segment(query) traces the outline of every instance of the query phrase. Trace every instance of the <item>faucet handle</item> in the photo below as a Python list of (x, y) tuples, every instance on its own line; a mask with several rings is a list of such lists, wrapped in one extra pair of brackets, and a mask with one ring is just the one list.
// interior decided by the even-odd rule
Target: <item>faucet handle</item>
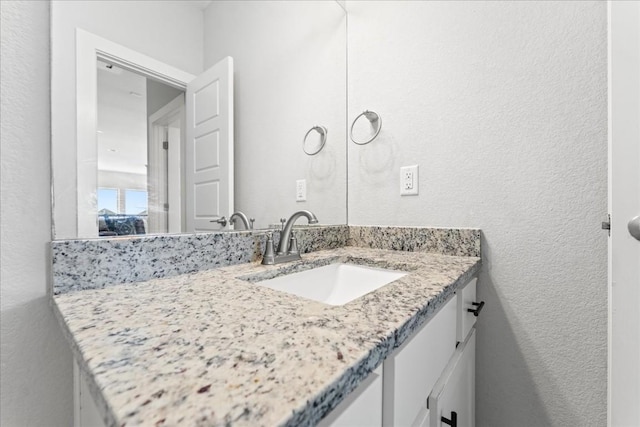
[(299, 253), (297, 245), (297, 240), (293, 231), (291, 234), (291, 236), (289, 242), (289, 249), (288, 253), (291, 254), (297, 254)]
[(250, 229), (253, 230), (254, 228), (254, 226), (255, 218), (251, 218), (249, 219), (250, 223)]
[(267, 240), (263, 257), (262, 262), (263, 265), (271, 265), (275, 263), (275, 258), (273, 238), (273, 232), (269, 232), (267, 235)]
[(216, 220), (212, 220), (209, 222), (213, 223), (217, 223), (221, 225), (221, 227), (225, 227), (226, 226), (228, 221), (227, 220), (225, 216), (222, 216), (222, 217)]
[(287, 219), (286, 218), (282, 218), (280, 219), (281, 225), (281, 230), (284, 230), (285, 224), (287, 221)]

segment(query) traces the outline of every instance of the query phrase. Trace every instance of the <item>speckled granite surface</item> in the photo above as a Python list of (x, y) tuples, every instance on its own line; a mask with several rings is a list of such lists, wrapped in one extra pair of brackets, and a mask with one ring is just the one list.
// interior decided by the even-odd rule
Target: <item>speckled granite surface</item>
[(439, 228), (413, 227), (371, 226), (349, 226), (349, 234), (348, 245), (353, 246), (406, 251), (417, 251), (435, 253), (446, 255), (480, 257), (480, 229), (461, 229)]
[[(135, 236), (126, 236), (114, 238), (68, 240), (53, 241), (51, 245), (52, 255), (53, 295), (85, 289), (103, 288), (110, 285), (148, 280), (154, 278), (167, 277), (225, 266), (251, 262), (261, 259), (267, 231), (246, 232), (238, 232)], [(299, 249), (302, 253), (345, 246), (348, 235), (348, 226), (315, 226), (295, 228)], [(280, 239), (277, 231), (273, 237), (276, 242)]]
[[(332, 409), (418, 327), (448, 299), (459, 285), (466, 283), (479, 270), (480, 258), (347, 247), (309, 253), (299, 262), (269, 267), (251, 263), (137, 283), (54, 295), (54, 309), (72, 346), (76, 358), (87, 375), (96, 402), (110, 425), (273, 426), (313, 425)], [(343, 306), (330, 306), (255, 285), (239, 278), (256, 275), (268, 277), (334, 262), (339, 261), (403, 270), (410, 273), (400, 279)]]
[[(162, 235), (53, 241), (51, 245), (52, 257), (52, 295), (78, 290), (101, 288), (117, 284), (143, 281), (155, 278), (167, 277), (231, 265), (253, 262), (261, 259), (266, 239), (266, 231)], [(295, 228), (299, 249), (303, 253), (342, 247), (346, 245), (384, 249), (427, 252), (463, 256), (480, 256), (480, 231), (475, 229), (450, 229), (418, 227), (336, 226), (311, 226)], [(274, 234), (274, 242), (278, 244), (279, 236), (277, 230)]]

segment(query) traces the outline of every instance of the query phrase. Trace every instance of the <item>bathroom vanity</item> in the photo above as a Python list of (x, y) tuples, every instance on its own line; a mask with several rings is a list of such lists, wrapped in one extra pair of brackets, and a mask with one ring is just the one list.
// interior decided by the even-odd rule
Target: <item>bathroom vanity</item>
[[(106, 425), (391, 425), (456, 425), (474, 425), (475, 314), (482, 308), (475, 305), (476, 276), (480, 266), (479, 231), (388, 227), (340, 227), (318, 228), (299, 233), (302, 260), (268, 267), (253, 261), (189, 273), (179, 272), (168, 277), (146, 279), (143, 271), (125, 273), (143, 280), (135, 283), (96, 284), (99, 268), (71, 277), (64, 271), (68, 261), (91, 241), (54, 242), (54, 309), (74, 351), (81, 378), (92, 399), (78, 395), (78, 422), (96, 412)], [(284, 276), (338, 263), (400, 271), (408, 274), (344, 304), (330, 305), (256, 284), (260, 280)], [(130, 250), (135, 239), (120, 239), (117, 243), (129, 257), (146, 256), (143, 251)], [(264, 233), (244, 233), (228, 239), (264, 241)], [(336, 233), (324, 249), (314, 233)], [(100, 265), (99, 255), (88, 264)]]

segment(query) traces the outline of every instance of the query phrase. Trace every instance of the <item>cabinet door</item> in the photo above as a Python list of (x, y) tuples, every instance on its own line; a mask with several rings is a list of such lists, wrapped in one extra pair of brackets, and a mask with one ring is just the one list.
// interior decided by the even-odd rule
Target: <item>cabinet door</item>
[(353, 391), (330, 413), (323, 419), (319, 422), (318, 427), (373, 427), (382, 425), (382, 366), (379, 366)]
[(424, 406), (420, 411), (414, 420), (414, 421), (411, 427), (430, 427), (430, 414), (429, 409)]
[(457, 341), (460, 342), (464, 341), (472, 327), (475, 325), (477, 318), (473, 313), (468, 311), (469, 309), (473, 310), (479, 308), (473, 303), (477, 303), (476, 296), (477, 279), (475, 278), (461, 289), (457, 291), (458, 304), (457, 337)]
[(385, 360), (383, 373), (384, 379), (383, 426), (406, 427), (420, 424), (424, 416), (427, 399), (429, 395), (456, 348), (456, 329), (457, 299), (453, 296), (431, 319), (393, 354)]
[(431, 419), (431, 427), (475, 427), (475, 328), (473, 328), (464, 343), (459, 346), (443, 374), (434, 388), (432, 393), (429, 397), (429, 404)]

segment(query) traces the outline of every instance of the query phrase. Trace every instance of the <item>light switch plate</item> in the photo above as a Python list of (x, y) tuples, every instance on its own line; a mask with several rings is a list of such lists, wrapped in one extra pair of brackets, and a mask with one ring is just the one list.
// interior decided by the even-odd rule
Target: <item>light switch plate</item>
[(418, 195), (419, 191), (418, 184), (418, 165), (414, 165), (410, 166), (400, 167), (400, 195)]
[(306, 201), (307, 196), (306, 183), (306, 179), (296, 180), (296, 201)]

